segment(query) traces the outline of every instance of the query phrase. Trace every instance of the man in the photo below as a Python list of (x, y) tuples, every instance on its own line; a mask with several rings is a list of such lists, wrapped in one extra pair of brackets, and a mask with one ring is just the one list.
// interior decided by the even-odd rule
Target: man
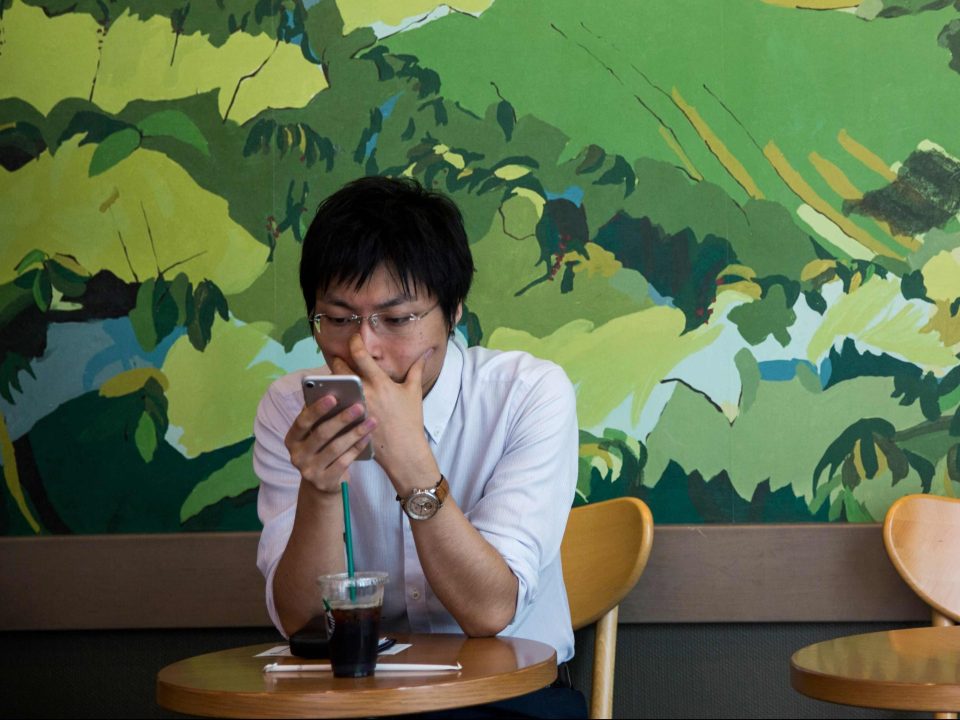
[[(354, 558), (357, 569), (390, 572), (381, 618), (385, 628), (418, 632), (462, 632), (472, 636), (510, 635), (552, 643), (562, 664), (573, 656), (573, 637), (558, 551), (576, 486), (578, 435), (573, 388), (560, 367), (524, 353), (468, 348), (453, 334), (475, 271), (460, 212), (449, 199), (421, 188), (415, 181), (370, 177), (351, 182), (322, 203), (304, 238), (299, 278), (313, 332), (329, 372), (361, 377), (367, 406), (366, 420), (340, 435), (364, 413), (359, 403), (320, 423), (336, 403), (329, 395), (305, 407), (299, 380), (308, 370), (276, 380), (261, 402), (256, 419), (254, 464), (261, 481), (258, 507), (263, 526), (257, 565), (265, 576), (268, 611), (279, 630), (289, 636), (323, 612), (315, 578), (345, 569), (340, 481), (349, 482)], [(549, 717), (551, 698), (562, 698), (556, 717), (585, 713), (582, 695), (561, 687), (533, 693), (535, 706)], [(354, 462), (368, 444), (374, 447), (374, 461)]]

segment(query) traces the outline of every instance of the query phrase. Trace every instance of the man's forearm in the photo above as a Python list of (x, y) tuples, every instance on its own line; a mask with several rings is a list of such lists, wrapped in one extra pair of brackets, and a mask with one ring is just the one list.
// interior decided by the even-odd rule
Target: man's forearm
[(273, 582), (273, 595), (275, 607), (284, 630), (289, 634), (298, 630), (324, 611), (316, 580), (319, 575), (345, 571), (343, 540), (344, 528), (340, 494), (319, 492), (307, 483), (303, 483), (300, 490), (293, 529), (286, 547), (277, 567)]
[(470, 523), (452, 499), (448, 498), (435, 516), (427, 520), (411, 522), (418, 555), (426, 577), (433, 591), (466, 633), (472, 636), (488, 636), (497, 634), (509, 624), (516, 611), (518, 580), (501, 556)]

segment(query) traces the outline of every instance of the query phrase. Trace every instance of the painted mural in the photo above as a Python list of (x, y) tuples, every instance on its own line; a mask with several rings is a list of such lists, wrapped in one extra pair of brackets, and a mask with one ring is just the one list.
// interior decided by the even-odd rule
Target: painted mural
[(451, 195), (465, 212), (479, 273), (459, 332), (473, 345), (526, 350), (562, 364), (576, 386), (581, 430), (578, 504), (629, 494), (648, 501), (658, 522), (874, 522), (903, 493), (960, 494), (960, 141), (960, 5), (944, 0), (610, 0), (471, 0), (443, 5), (425, 0), (1, 0), (0, 21), (0, 443), (3, 477), (0, 535), (255, 530), (257, 480), (251, 469), (252, 422), (257, 401), (274, 377), (320, 362), (298, 294), (296, 268), (303, 231), (320, 199), (350, 179), (367, 174), (408, 175)]

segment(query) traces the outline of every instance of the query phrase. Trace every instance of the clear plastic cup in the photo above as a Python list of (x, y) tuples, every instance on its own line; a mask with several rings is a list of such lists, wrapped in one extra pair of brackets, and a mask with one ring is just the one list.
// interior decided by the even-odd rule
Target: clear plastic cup
[(318, 581), (326, 609), (330, 659), (333, 675), (337, 677), (362, 677), (372, 675), (375, 670), (380, 629), (380, 619), (384, 589), (389, 574), (385, 572), (355, 572), (352, 577), (345, 573), (319, 576)]

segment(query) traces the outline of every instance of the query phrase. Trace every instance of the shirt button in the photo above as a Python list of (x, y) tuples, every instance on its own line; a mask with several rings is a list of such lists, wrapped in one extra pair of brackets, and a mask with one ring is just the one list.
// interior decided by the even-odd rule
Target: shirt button
[(414, 588), (411, 588), (410, 592), (410, 596), (415, 600), (419, 600), (421, 596), (421, 595), (420, 591)]

